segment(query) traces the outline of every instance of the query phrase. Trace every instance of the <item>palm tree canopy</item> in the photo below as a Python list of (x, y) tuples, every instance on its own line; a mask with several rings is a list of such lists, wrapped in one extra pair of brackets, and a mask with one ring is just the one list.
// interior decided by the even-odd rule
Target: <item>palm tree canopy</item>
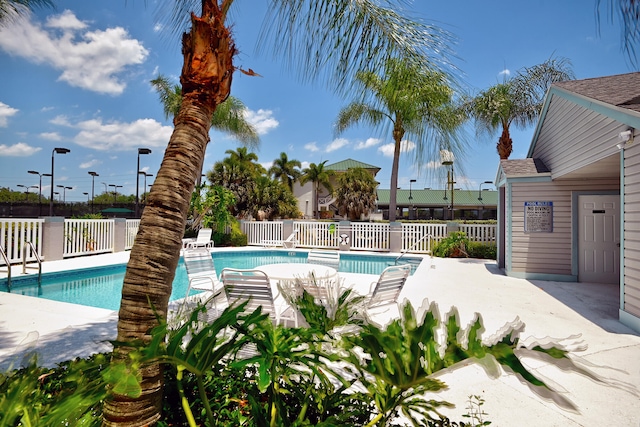
[[(244, 114), (246, 110), (246, 106), (237, 98), (229, 96), (224, 102), (217, 106), (212, 119), (211, 124), (213, 128), (219, 131), (228, 133), (239, 140), (243, 144), (252, 147), (258, 147), (260, 139), (255, 127), (246, 120)], [(182, 102), (182, 90), (181, 86), (176, 84), (172, 85), (168, 78), (162, 75), (158, 75), (155, 79), (151, 80), (152, 85), (158, 94), (163, 107), (165, 118), (175, 117), (180, 110)]]
[[(627, 55), (631, 64), (637, 69), (638, 64), (636, 46), (640, 41), (640, 1), (636, 0), (607, 0), (608, 8), (607, 15), (612, 19), (615, 15), (621, 22), (621, 29), (623, 44), (622, 48)], [(602, 0), (596, 0), (596, 14), (598, 27), (600, 22), (600, 11)]]
[(334, 193), (334, 190), (330, 180), (333, 175), (334, 175), (334, 171), (326, 169), (325, 170), (326, 160), (318, 164), (310, 163), (309, 167), (304, 169), (300, 179), (300, 183), (304, 185), (308, 182), (314, 183), (317, 187), (322, 186), (330, 193)]
[(23, 15), (36, 8), (45, 8), (43, 7), (55, 8), (55, 4), (53, 0), (0, 0), (0, 24), (11, 22), (11, 20), (21, 15)]
[(570, 61), (565, 58), (551, 58), (541, 64), (519, 70), (514, 77), (497, 84), (479, 93), (465, 102), (465, 109), (474, 119), (478, 133), (486, 133), (492, 136), (498, 129), (502, 129), (502, 134), (498, 143), (497, 148), (501, 158), (508, 158), (512, 150), (509, 129), (512, 124), (521, 129), (534, 125), (537, 121), (542, 108), (546, 92), (553, 83), (575, 78)]
[(400, 59), (391, 59), (386, 62), (382, 72), (360, 71), (356, 74), (356, 79), (362, 90), (361, 100), (352, 103), (341, 110), (335, 124), (335, 130), (338, 135), (352, 125), (363, 123), (377, 128), (384, 133), (391, 131), (394, 143), (394, 151), (391, 174), (389, 216), (389, 221), (394, 221), (396, 216), (396, 194), (398, 179), (399, 159), (403, 148), (402, 144), (403, 138), (410, 139), (415, 145), (415, 164), (423, 163), (426, 157), (430, 160), (437, 159), (442, 148), (454, 152), (458, 158), (462, 157), (464, 142), (458, 130), (466, 118), (462, 111), (454, 103), (454, 93), (448, 77), (444, 74)]
[[(402, 6), (403, 0), (316, 0), (294, 1), (271, 0), (259, 34), (257, 47), (260, 52), (269, 51), (274, 57), (285, 60), (284, 66), (295, 71), (295, 76), (306, 82), (321, 79), (330, 87), (337, 90), (353, 89), (351, 85), (358, 70), (375, 70), (381, 68), (389, 58), (400, 57), (424, 67), (454, 75), (457, 71), (451, 60), (454, 56), (452, 48), (457, 41), (452, 33), (409, 14)], [(179, 35), (191, 24), (190, 13), (202, 7), (202, 0), (184, 0), (159, 10), (173, 31), (172, 34)], [(225, 20), (234, 1), (223, 1), (221, 6)]]
[(281, 152), (280, 157), (274, 160), (272, 167), (268, 171), (269, 174), (278, 179), (291, 190), (293, 189), (293, 183), (298, 180), (301, 175), (301, 171), (297, 168), (301, 168), (301, 162), (295, 159), (289, 160), (287, 155), (285, 152)]

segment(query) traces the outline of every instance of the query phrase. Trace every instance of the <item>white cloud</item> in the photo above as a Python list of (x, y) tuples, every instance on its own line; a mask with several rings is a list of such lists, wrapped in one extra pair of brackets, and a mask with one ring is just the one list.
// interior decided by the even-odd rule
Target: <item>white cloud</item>
[(271, 110), (267, 110), (259, 109), (258, 112), (248, 109), (244, 113), (245, 119), (255, 127), (259, 135), (265, 134), (279, 126), (279, 122), (273, 117), (273, 113)]
[(28, 157), (40, 151), (43, 148), (30, 146), (28, 144), (20, 142), (11, 146), (0, 144), (0, 156), (11, 157)]
[(302, 170), (306, 169), (310, 166), (311, 162), (305, 161), (301, 161), (301, 165), (300, 169)]
[(8, 105), (0, 101), (0, 127), (7, 127), (8, 123), (8, 118), (16, 114), (19, 110), (11, 107)]
[(316, 152), (320, 150), (319, 149), (316, 142), (311, 142), (306, 144), (305, 143), (304, 148), (307, 150), (312, 152)]
[[(389, 143), (379, 147), (378, 150), (380, 152), (386, 157), (393, 158), (395, 143)], [(403, 153), (409, 152), (415, 150), (416, 146), (414, 142), (407, 140), (402, 140), (400, 144), (400, 152)]]
[(500, 76), (504, 76), (509, 77), (511, 73), (512, 72), (508, 69), (504, 69), (497, 74)]
[(39, 136), (44, 139), (54, 141), (61, 141), (62, 139), (62, 137), (56, 132), (43, 132), (45, 133), (40, 133)]
[(143, 63), (149, 54), (140, 41), (130, 38), (126, 30), (121, 27), (109, 28), (105, 30), (88, 30), (88, 25), (77, 19), (73, 12), (66, 10), (60, 14), (50, 17), (44, 28), (40, 23), (31, 21), (25, 17), (0, 28), (0, 49), (12, 55), (24, 58), (35, 63), (48, 65), (61, 71), (59, 80), (67, 82), (69, 85), (100, 93), (115, 95), (121, 94), (127, 85), (118, 77), (127, 67)]
[(357, 143), (355, 147), (356, 150), (365, 149), (373, 147), (379, 145), (382, 141), (382, 139), (376, 138), (368, 138), (366, 141), (362, 142), (362, 141)]
[(173, 128), (169, 126), (165, 126), (153, 119), (139, 119), (132, 122), (121, 122), (115, 121), (103, 123), (101, 118), (72, 123), (62, 116), (58, 116), (52, 122), (80, 130), (72, 139), (79, 145), (101, 151), (125, 151), (134, 149), (138, 147), (160, 148), (164, 149), (169, 141)]
[[(92, 159), (88, 161), (81, 163), (79, 166), (80, 169), (88, 169), (101, 164), (103, 163), (100, 160), (96, 159)], [(141, 168), (142, 171), (145, 168)]]
[(325, 150), (327, 153), (335, 151), (349, 144), (348, 140), (344, 138), (338, 138), (329, 143)]

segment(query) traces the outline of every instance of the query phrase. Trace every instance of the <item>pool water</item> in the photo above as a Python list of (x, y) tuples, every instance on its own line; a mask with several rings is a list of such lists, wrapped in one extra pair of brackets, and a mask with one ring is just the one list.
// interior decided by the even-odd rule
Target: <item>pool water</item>
[[(11, 290), (8, 290), (6, 280), (0, 280), (0, 291), (58, 301), (114, 310), (119, 310), (122, 286), (126, 268), (125, 264), (111, 266), (42, 274), (42, 282), (39, 286), (36, 278), (13, 278)], [(218, 276), (223, 268), (254, 268), (262, 264), (306, 262), (307, 253), (300, 251), (288, 251), (267, 250), (263, 251), (234, 251), (213, 253), (214, 263)], [(341, 254), (339, 271), (343, 272), (378, 275), (388, 266), (394, 264), (395, 256), (349, 254)], [(188, 282), (188, 278), (184, 264), (180, 261), (174, 278), (171, 301), (185, 297)], [(422, 258), (403, 257), (403, 261), (412, 264), (414, 271)]]

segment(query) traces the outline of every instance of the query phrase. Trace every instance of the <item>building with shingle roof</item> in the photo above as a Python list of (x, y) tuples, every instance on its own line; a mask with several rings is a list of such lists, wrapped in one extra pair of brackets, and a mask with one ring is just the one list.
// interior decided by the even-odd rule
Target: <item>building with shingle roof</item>
[(549, 89), (526, 159), (501, 160), (495, 181), (498, 188), (498, 264), (508, 275), (525, 278), (560, 281), (585, 282), (620, 285), (615, 291), (620, 296), (619, 320), (640, 332), (640, 244), (640, 153), (640, 146), (634, 140), (640, 128), (640, 73), (625, 74), (556, 83)]

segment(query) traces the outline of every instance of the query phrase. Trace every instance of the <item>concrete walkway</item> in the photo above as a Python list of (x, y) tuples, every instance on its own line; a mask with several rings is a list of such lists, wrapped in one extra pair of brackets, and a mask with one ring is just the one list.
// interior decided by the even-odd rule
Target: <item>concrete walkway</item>
[[(409, 299), (415, 307), (436, 301), (442, 316), (453, 307), (457, 308), (462, 325), (467, 325), (477, 312), (482, 315), (486, 331), (485, 340), (508, 323), (518, 319), (525, 324), (521, 338), (525, 343), (552, 338), (553, 342), (573, 343), (573, 348), (584, 349), (572, 353), (571, 358), (597, 376), (599, 383), (580, 373), (566, 371), (534, 359), (525, 359), (527, 366), (577, 408), (571, 411), (563, 409), (550, 400), (542, 398), (514, 375), (502, 372), (496, 379), (491, 379), (479, 365), (471, 364), (438, 376), (451, 388), (432, 397), (455, 403), (457, 408), (443, 412), (456, 421), (464, 420), (466, 401), (470, 395), (478, 395), (486, 401), (482, 408), (488, 415), (484, 418), (496, 426), (598, 426), (603, 425), (640, 426), (640, 335), (618, 322), (619, 291), (617, 286), (596, 284), (531, 281), (504, 276), (492, 261), (479, 260), (426, 258), (416, 272), (407, 282), (400, 299)], [(0, 293), (0, 370), (19, 363), (25, 351), (38, 350), (42, 364), (51, 365), (64, 360), (108, 349), (107, 340), (115, 338), (117, 314), (111, 311), (55, 302), (12, 294)], [(368, 285), (376, 276), (341, 274), (347, 284), (356, 284), (359, 288)], [(55, 269), (63, 269), (70, 261), (76, 269), (79, 260), (59, 261)], [(98, 263), (98, 257), (88, 257), (84, 262)], [(393, 317), (394, 313), (389, 312), (383, 315)]]

